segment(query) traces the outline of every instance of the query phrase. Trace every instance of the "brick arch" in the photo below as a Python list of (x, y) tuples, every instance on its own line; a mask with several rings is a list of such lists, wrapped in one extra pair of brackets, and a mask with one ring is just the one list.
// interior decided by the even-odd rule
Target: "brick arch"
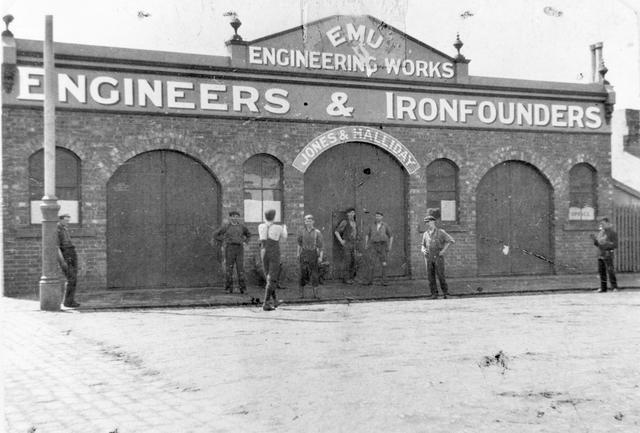
[(449, 160), (455, 164), (461, 169), (464, 165), (465, 160), (462, 155), (456, 152), (449, 149), (439, 149), (435, 152), (430, 153), (428, 158), (423, 159), (423, 166), (425, 167), (427, 166), (436, 160), (441, 159), (445, 159)]
[(220, 173), (224, 165), (226, 165), (226, 158), (217, 158), (213, 156), (202, 158), (203, 155), (208, 154), (211, 149), (204, 144), (194, 143), (172, 142), (165, 144), (159, 145), (155, 143), (149, 143), (145, 145), (137, 146), (133, 149), (128, 150), (124, 152), (120, 152), (110, 155), (111, 159), (111, 164), (105, 166), (104, 174), (107, 180), (111, 178), (115, 172), (122, 164), (138, 155), (148, 152), (153, 151), (171, 150), (181, 153), (197, 161), (209, 170), (216, 180), (220, 183), (217, 173)]
[[(554, 165), (548, 158), (532, 152), (506, 148), (501, 148), (488, 154), (477, 164), (472, 167), (469, 173), (471, 179), (477, 179), (476, 189), (481, 179), (494, 167), (502, 162), (509, 161), (520, 161), (531, 165), (536, 168), (551, 186), (553, 190), (557, 190), (562, 184), (563, 177), (560, 173), (560, 167)], [(558, 173), (555, 177), (551, 173)]]
[(588, 164), (593, 167), (596, 171), (600, 171), (600, 169), (597, 162), (591, 155), (587, 155), (583, 153), (579, 153), (568, 159), (564, 162), (567, 169), (569, 169), (577, 164), (583, 163)]
[(284, 169), (285, 162), (283, 162), (281, 158), (272, 153), (263, 151), (258, 152), (252, 153), (246, 156), (242, 161), (242, 165), (243, 165), (251, 158), (256, 156), (260, 156), (262, 155), (270, 157), (279, 162), (283, 167)]

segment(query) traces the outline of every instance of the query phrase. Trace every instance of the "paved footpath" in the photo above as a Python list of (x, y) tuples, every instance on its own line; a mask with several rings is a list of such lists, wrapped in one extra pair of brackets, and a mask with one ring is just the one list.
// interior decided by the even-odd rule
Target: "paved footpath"
[(561, 293), (541, 295), (314, 305), (285, 305), (271, 313), (254, 308), (178, 309), (40, 312), (36, 302), (3, 298), (1, 326), (4, 381), (4, 428), (12, 433), (92, 432), (475, 432), (640, 432), (640, 291), (623, 291), (615, 293)]

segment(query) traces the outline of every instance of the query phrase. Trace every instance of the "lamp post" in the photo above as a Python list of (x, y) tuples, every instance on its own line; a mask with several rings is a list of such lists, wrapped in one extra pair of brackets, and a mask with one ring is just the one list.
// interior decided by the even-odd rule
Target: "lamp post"
[(57, 227), (59, 206), (55, 193), (55, 105), (57, 96), (53, 41), (53, 18), (50, 14), (45, 19), (45, 37), (43, 51), (44, 76), (44, 194), (41, 205), (42, 217), (42, 274), (39, 285), (40, 310), (49, 311), (59, 311), (62, 295), (61, 284), (58, 277), (57, 264), (58, 247), (57, 236)]

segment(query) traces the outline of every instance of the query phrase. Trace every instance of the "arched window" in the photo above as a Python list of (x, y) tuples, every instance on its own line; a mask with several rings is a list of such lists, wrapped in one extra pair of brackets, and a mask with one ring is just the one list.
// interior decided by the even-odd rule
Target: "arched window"
[(458, 168), (455, 163), (447, 159), (437, 159), (427, 166), (427, 208), (436, 208), (440, 209), (440, 216), (442, 221), (455, 222), (458, 220)]
[(276, 213), (275, 221), (280, 222), (282, 218), (283, 186), (282, 177), (282, 164), (275, 158), (269, 155), (263, 154), (251, 156), (244, 164), (244, 218), (246, 222), (262, 222), (264, 219), (264, 212), (270, 209), (274, 209)]
[[(56, 188), (55, 192), (60, 208), (59, 214), (68, 213), (71, 217), (70, 223), (75, 224), (80, 223), (80, 214), (79, 210), (80, 196), (80, 160), (74, 152), (57, 146), (56, 151), (55, 168), (56, 174), (55, 178)], [(29, 157), (29, 172), (30, 220), (32, 224), (39, 224), (43, 221), (40, 206), (42, 198), (44, 194), (44, 152), (41, 148)]]
[(584, 163), (573, 165), (569, 173), (569, 220), (594, 220), (596, 215), (597, 207), (596, 193), (597, 189), (597, 172), (591, 165)]

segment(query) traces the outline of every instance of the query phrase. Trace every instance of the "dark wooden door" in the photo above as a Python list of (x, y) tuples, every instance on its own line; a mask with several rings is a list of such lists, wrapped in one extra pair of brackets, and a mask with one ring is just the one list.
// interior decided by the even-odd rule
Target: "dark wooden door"
[(399, 276), (408, 274), (407, 259), (407, 238), (406, 173), (392, 156), (381, 149), (372, 145), (361, 143), (346, 143), (328, 150), (315, 160), (306, 172), (304, 178), (305, 212), (315, 215), (316, 226), (324, 233), (325, 251), (334, 271), (341, 272), (342, 251), (333, 234), (336, 226), (344, 216), (344, 210), (349, 207), (355, 207), (358, 227), (365, 231), (374, 221), (374, 212), (381, 211), (384, 215), (384, 220), (390, 225), (394, 238), (393, 248), (389, 256), (388, 275)]
[(136, 156), (118, 168), (107, 184), (107, 271), (108, 287), (115, 288), (161, 287), (194, 287), (211, 286), (220, 280), (221, 273), (218, 252), (209, 243), (212, 231), (220, 222), (220, 188), (214, 177), (197, 161), (181, 153), (172, 151), (153, 151)]
[(531, 165), (515, 161), (506, 161), (492, 168), (481, 180), (477, 189), (477, 246), (478, 274), (486, 276), (503, 275), (549, 274), (553, 272), (552, 226), (553, 222), (552, 189), (547, 180)]

